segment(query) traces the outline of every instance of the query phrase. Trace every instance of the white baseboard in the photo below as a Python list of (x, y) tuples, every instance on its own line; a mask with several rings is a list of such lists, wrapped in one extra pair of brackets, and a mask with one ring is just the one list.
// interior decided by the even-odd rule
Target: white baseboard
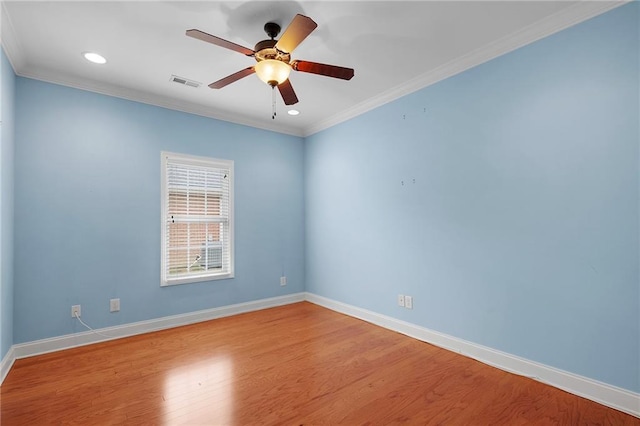
[(14, 363), (16, 358), (13, 346), (12, 346), (0, 362), (0, 383), (1, 385)]
[(441, 333), (410, 323), (310, 293), (306, 293), (305, 299), (310, 302), (324, 307), (368, 322), (463, 355), (503, 370), (520, 375), (525, 376), (637, 417), (640, 417), (640, 394), (629, 391), (624, 389), (529, 360)]
[(303, 301), (306, 293), (297, 293), (284, 296), (270, 298), (204, 310), (117, 326), (98, 329), (99, 334), (89, 331), (13, 345), (1, 365), (0, 385), (8, 372), (14, 360), (47, 353), (126, 337), (176, 327), (244, 313)]

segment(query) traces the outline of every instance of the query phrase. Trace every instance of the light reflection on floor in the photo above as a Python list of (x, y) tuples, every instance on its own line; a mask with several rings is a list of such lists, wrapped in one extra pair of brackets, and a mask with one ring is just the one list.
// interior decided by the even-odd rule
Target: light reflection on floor
[(171, 370), (165, 379), (163, 394), (164, 424), (186, 424), (201, 423), (221, 425), (233, 424), (233, 406), (234, 402), (233, 387), (233, 359), (224, 355), (215, 357)]

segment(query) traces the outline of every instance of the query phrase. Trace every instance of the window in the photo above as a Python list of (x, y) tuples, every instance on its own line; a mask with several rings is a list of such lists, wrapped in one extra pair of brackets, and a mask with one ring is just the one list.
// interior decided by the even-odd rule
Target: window
[(234, 277), (233, 246), (233, 161), (199, 157), (162, 152), (162, 286), (201, 281), (230, 278)]

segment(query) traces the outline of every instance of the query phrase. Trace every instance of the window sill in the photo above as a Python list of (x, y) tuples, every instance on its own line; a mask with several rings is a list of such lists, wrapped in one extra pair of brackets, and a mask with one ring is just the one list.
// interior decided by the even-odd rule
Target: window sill
[(161, 287), (168, 287), (176, 285), (186, 284), (193, 283), (210, 281), (214, 281), (234, 278), (234, 273), (227, 273), (225, 274), (207, 275), (199, 276), (195, 276), (180, 278), (176, 278), (165, 281), (165, 280), (161, 281)]

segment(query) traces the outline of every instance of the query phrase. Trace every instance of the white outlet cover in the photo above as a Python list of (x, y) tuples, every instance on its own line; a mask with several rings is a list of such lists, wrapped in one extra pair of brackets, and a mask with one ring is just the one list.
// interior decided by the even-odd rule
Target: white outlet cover
[(398, 302), (397, 300), (398, 306), (403, 307), (405, 306), (405, 296), (401, 294), (399, 295), (398, 296)]
[(287, 284), (287, 277), (285, 276), (281, 276), (280, 279), (280, 285), (282, 286), (286, 286)]
[(73, 305), (71, 308), (71, 317), (74, 318), (76, 317), (75, 312), (77, 312), (77, 316), (80, 317), (81, 315), (81, 305)]
[(118, 298), (116, 299), (110, 299), (110, 312), (118, 312), (120, 309), (120, 299)]
[(413, 307), (413, 303), (412, 296), (405, 296), (405, 307), (408, 309), (412, 309)]

